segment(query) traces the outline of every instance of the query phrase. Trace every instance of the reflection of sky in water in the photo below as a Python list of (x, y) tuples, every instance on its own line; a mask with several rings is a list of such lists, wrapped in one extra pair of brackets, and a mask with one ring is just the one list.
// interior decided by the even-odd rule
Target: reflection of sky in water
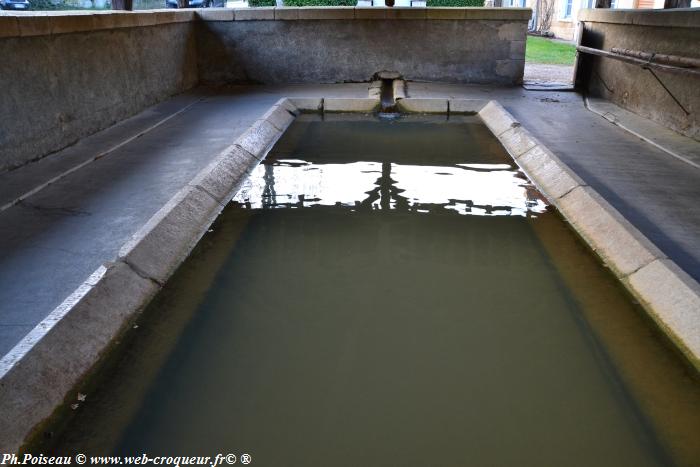
[(264, 163), (258, 166), (233, 200), (250, 208), (296, 208), (321, 205), (326, 206), (340, 205), (357, 208), (385, 209), (424, 212), (446, 209), (469, 215), (521, 215), (544, 212), (546, 205), (533, 187), (514, 166), (507, 164), (458, 164), (450, 166), (405, 165), (385, 162), (358, 162), (342, 164), (317, 164), (295, 159), (283, 159)]

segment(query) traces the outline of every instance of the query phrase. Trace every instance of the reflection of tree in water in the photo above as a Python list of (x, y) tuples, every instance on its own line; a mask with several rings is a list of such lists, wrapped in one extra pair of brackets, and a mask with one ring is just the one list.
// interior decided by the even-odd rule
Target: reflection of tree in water
[(263, 179), (265, 183), (264, 188), (262, 195), (262, 203), (264, 208), (277, 205), (276, 193), (275, 189), (274, 168), (273, 164), (264, 164), (264, 174)]
[[(456, 213), (455, 209), (449, 209), (459, 204), (464, 205), (464, 212), (470, 212), (474, 209), (483, 211), (488, 216), (498, 211), (512, 213), (514, 207), (506, 205), (484, 205), (476, 204), (471, 200), (450, 199), (445, 203), (421, 203), (417, 200), (411, 201), (401, 194), (405, 191), (396, 185), (400, 182), (391, 178), (392, 162), (382, 162), (381, 175), (374, 184), (375, 188), (367, 192), (367, 197), (363, 200), (355, 202), (354, 206), (347, 206), (351, 209), (372, 210), (377, 208), (377, 200), (380, 210), (406, 212), (437, 212)], [(275, 162), (266, 162), (264, 166), (262, 202), (262, 208), (287, 207), (303, 208), (314, 206), (307, 203), (321, 200), (317, 198), (306, 198), (305, 193), (299, 193), (296, 202), (278, 202), (275, 187), (275, 179), (274, 172)], [(541, 195), (528, 181), (522, 174), (517, 175), (528, 183), (524, 186), (526, 200), (525, 204), (528, 210), (527, 215), (530, 215), (529, 209), (537, 206), (540, 201), (544, 201)], [(341, 206), (340, 201), (335, 204)], [(477, 171), (484, 171), (482, 168)]]
[(359, 203), (357, 207), (365, 209), (371, 209), (376, 201), (380, 200), (380, 206), (382, 210), (388, 210), (392, 209), (391, 201), (393, 197), (395, 201), (393, 210), (406, 211), (410, 210), (409, 202), (407, 198), (403, 197), (400, 193), (404, 191), (395, 185), (398, 182), (391, 178), (391, 168), (392, 164), (388, 162), (382, 162), (382, 168), (381, 175), (375, 183), (376, 188), (366, 193), (369, 196)]

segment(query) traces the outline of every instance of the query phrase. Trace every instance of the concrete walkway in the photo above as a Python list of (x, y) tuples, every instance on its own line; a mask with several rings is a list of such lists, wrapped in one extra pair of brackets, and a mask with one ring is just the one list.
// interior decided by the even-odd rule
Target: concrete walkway
[[(9, 206), (0, 212), (0, 353), (4, 354), (103, 263), (114, 258), (120, 247), (179, 189), (282, 96), (368, 97), (366, 83), (322, 86), (238, 87), (214, 94), (201, 90), (177, 97), (41, 161), (0, 176), (0, 206)], [(700, 280), (700, 183), (700, 170), (672, 157), (586, 109), (580, 96), (573, 93), (533, 92), (521, 89), (412, 83), (408, 87), (409, 97), (485, 98), (498, 100), (519, 120), (694, 278)]]

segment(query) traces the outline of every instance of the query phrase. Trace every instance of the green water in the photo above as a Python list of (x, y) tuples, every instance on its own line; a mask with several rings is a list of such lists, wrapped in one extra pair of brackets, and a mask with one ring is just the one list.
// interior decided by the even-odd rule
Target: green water
[(87, 396), (75, 410), (67, 410), (33, 450), (58, 453), (180, 455), (251, 454), (253, 466), (608, 466), (697, 465), (700, 404), (698, 384), (603, 267), (598, 264), (522, 175), (494, 138), (476, 118), (414, 117), (391, 121), (341, 116), (304, 116), (294, 123), (206, 236), (95, 377), (81, 391)]

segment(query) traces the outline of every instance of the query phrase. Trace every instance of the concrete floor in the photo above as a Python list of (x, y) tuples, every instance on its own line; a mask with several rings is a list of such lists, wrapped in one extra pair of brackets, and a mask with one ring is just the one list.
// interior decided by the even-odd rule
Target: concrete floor
[[(120, 248), (167, 200), (282, 96), (367, 97), (367, 84), (328, 85), (271, 87), (238, 87), (214, 93), (202, 89), (177, 97), (38, 162), (0, 176), (0, 224), (0, 355), (4, 354), (103, 263), (114, 258)], [(585, 108), (581, 96), (574, 93), (538, 92), (521, 89), (418, 83), (408, 85), (409, 97), (495, 98), (543, 142), (696, 280), (700, 278), (700, 170), (672, 157)], [(16, 204), (11, 202), (58, 177), (60, 178)], [(70, 174), (59, 176), (76, 167)]]

